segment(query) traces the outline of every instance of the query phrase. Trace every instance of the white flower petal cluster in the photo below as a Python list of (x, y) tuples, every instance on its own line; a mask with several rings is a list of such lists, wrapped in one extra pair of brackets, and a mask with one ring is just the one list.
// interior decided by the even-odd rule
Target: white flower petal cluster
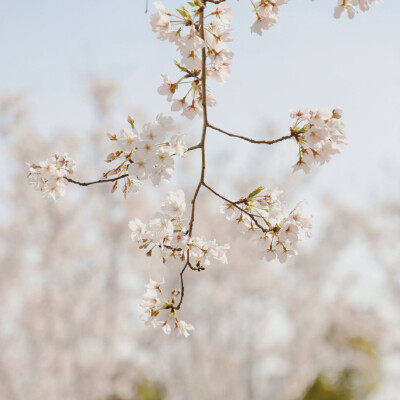
[(151, 15), (150, 18), (153, 31), (157, 33), (157, 38), (164, 41), (167, 37), (170, 30), (171, 23), (170, 20), (170, 14), (166, 13), (164, 5), (160, 2), (155, 2), (154, 5), (157, 9), (157, 13)]
[(130, 176), (124, 178), (124, 186), (123, 190), (125, 195), (129, 190), (138, 191), (144, 179), (151, 179), (153, 185), (158, 185), (161, 180), (167, 180), (171, 177), (171, 173), (174, 168), (174, 160), (173, 156), (177, 155), (183, 157), (187, 149), (183, 141), (183, 134), (178, 134), (173, 136), (167, 142), (167, 133), (174, 129), (172, 118), (159, 114), (154, 122), (145, 124), (140, 134), (136, 129), (132, 117), (127, 118), (132, 128), (129, 130), (123, 129), (119, 135), (113, 134), (108, 134), (110, 140), (117, 143), (118, 150), (108, 155), (106, 161), (111, 162), (117, 160), (121, 161), (117, 167), (106, 172), (102, 177), (106, 178), (109, 176), (116, 175), (129, 174)]
[(290, 117), (296, 119), (295, 125), (290, 129), (298, 145), (299, 149), (299, 158), (297, 163), (293, 167), (293, 171), (302, 170), (306, 173), (308, 173), (312, 164), (321, 165), (331, 160), (332, 156), (342, 151), (339, 145), (343, 144), (347, 144), (347, 138), (344, 129), (344, 125), (341, 120), (343, 113), (341, 108), (336, 108), (331, 111), (326, 109), (316, 110), (302, 110), (290, 113)]
[[(165, 334), (169, 335), (172, 331), (169, 319), (172, 318), (172, 324), (177, 333), (178, 336), (182, 335), (187, 338), (190, 334), (189, 331), (195, 330), (193, 326), (178, 318), (175, 306), (176, 298), (180, 293), (177, 289), (172, 290), (170, 301), (165, 299), (164, 300), (161, 285), (166, 282), (157, 282), (151, 279), (150, 279), (148, 284), (145, 285), (146, 289), (141, 305), (142, 311), (140, 318), (145, 324), (151, 324), (154, 328), (162, 330)], [(157, 319), (161, 311), (167, 311), (167, 318), (164, 320)]]
[[(202, 59), (201, 55), (202, 49), (206, 50), (207, 59), (206, 72), (209, 79), (214, 79), (223, 84), (230, 77), (230, 66), (234, 54), (228, 50), (226, 43), (233, 40), (233, 36), (228, 26), (232, 19), (231, 8), (227, 2), (220, 3), (210, 15), (216, 18), (204, 25), (204, 39), (202, 38), (198, 16), (199, 5), (191, 4), (195, 8), (192, 12), (184, 7), (177, 9), (179, 15), (167, 14), (160, 2), (156, 3), (157, 12), (151, 16), (151, 23), (153, 31), (157, 32), (157, 37), (161, 40), (167, 39), (175, 44), (177, 50), (182, 57), (180, 62), (175, 63), (184, 75), (175, 83), (165, 74), (161, 75), (162, 83), (158, 90), (159, 94), (167, 96), (167, 101), (172, 102), (171, 111), (179, 112), (191, 120), (197, 115), (201, 116), (203, 112), (202, 107), (202, 101), (203, 97), (201, 83)], [(206, 100), (208, 106), (215, 106), (216, 100), (207, 87)], [(177, 89), (181, 89), (182, 94), (177, 97)], [(169, 18), (173, 18), (173, 23)]]
[(61, 155), (57, 151), (49, 162), (48, 160), (37, 163), (26, 163), (29, 167), (28, 182), (33, 185), (35, 189), (43, 192), (43, 194), (55, 200), (65, 195), (67, 181), (64, 179), (73, 173), (75, 169), (75, 163), (67, 154)]
[(140, 248), (147, 249), (147, 255), (151, 256), (155, 248), (159, 251), (164, 263), (168, 265), (176, 265), (185, 264), (188, 260), (192, 268), (197, 269), (204, 269), (214, 260), (227, 264), (228, 262), (226, 252), (231, 247), (227, 244), (223, 245), (218, 245), (215, 239), (211, 240), (201, 237), (190, 237), (189, 230), (184, 224), (186, 222), (183, 217), (186, 207), (184, 192), (180, 190), (177, 191), (168, 193), (166, 202), (162, 203), (161, 210), (164, 213), (157, 214), (155, 218), (150, 221), (148, 225), (144, 224), (137, 218), (129, 223), (129, 227), (132, 231), (131, 238), (141, 244)]
[(251, 31), (261, 36), (263, 30), (267, 30), (275, 26), (279, 18), (279, 14), (281, 6), (288, 3), (290, 0), (255, 0), (253, 3), (254, 7), (254, 11), (256, 12), (257, 19), (251, 27)]
[(338, 0), (338, 4), (334, 10), (334, 18), (340, 18), (343, 12), (346, 12), (348, 17), (352, 20), (358, 12), (358, 9), (364, 12), (370, 9), (371, 5), (374, 3), (382, 3), (384, 0)]
[(226, 215), (226, 218), (236, 222), (241, 232), (257, 242), (260, 258), (264, 258), (268, 261), (277, 258), (282, 264), (289, 256), (297, 254), (297, 244), (302, 234), (308, 237), (311, 237), (312, 216), (305, 213), (303, 209), (306, 204), (305, 200), (300, 202), (288, 215), (285, 215), (285, 207), (282, 201), (283, 190), (275, 188), (263, 194), (264, 188), (260, 186), (247, 197), (235, 203), (236, 206), (231, 203), (227, 203), (221, 207), (221, 212)]

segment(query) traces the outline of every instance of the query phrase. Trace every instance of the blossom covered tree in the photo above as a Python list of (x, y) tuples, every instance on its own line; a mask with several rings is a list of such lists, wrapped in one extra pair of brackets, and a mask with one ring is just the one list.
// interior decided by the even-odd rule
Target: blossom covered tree
[[(211, 79), (223, 84), (229, 77), (233, 54), (226, 45), (234, 39), (229, 26), (232, 20), (231, 8), (227, 0), (194, 0), (172, 12), (167, 11), (161, 2), (155, 2), (156, 11), (150, 18), (152, 28), (158, 39), (173, 43), (182, 58), (175, 63), (180, 77), (172, 80), (166, 75), (162, 75), (162, 83), (158, 90), (171, 104), (171, 110), (191, 120), (198, 117), (203, 121), (200, 140), (195, 146), (186, 147), (183, 134), (177, 133), (172, 118), (161, 114), (152, 122), (145, 124), (139, 132), (133, 117), (128, 117), (129, 129), (123, 129), (119, 134), (109, 133), (108, 137), (115, 145), (114, 151), (108, 154), (106, 161), (114, 166), (105, 172), (100, 180), (82, 183), (71, 177), (75, 170), (75, 162), (66, 154), (55, 153), (51, 160), (29, 164), (29, 182), (53, 200), (64, 196), (67, 183), (83, 186), (111, 182), (113, 193), (121, 183), (124, 196), (139, 191), (143, 181), (150, 180), (155, 187), (171, 177), (176, 157), (186, 157), (190, 151), (200, 150), (201, 156), (200, 176), (190, 201), (190, 207), (186, 207), (186, 196), (182, 189), (170, 192), (153, 219), (146, 224), (137, 217), (129, 223), (133, 238), (149, 257), (156, 253), (162, 263), (179, 269), (180, 285), (169, 293), (163, 287), (164, 282), (148, 281), (142, 304), (142, 320), (169, 334), (173, 327), (178, 334), (187, 337), (194, 328), (178, 316), (184, 297), (184, 275), (187, 270), (202, 271), (215, 262), (227, 263), (230, 244), (220, 244), (215, 239), (194, 235), (197, 200), (200, 190), (205, 189), (223, 202), (221, 210), (228, 220), (235, 221), (239, 229), (258, 251), (260, 258), (270, 261), (276, 258), (281, 262), (297, 254), (297, 246), (302, 237), (311, 237), (311, 216), (304, 210), (306, 202), (302, 201), (290, 212), (285, 211), (282, 189), (276, 188), (266, 189), (261, 185), (239, 199), (229, 199), (209, 184), (206, 168), (207, 132), (212, 130), (233, 138), (260, 145), (272, 145), (285, 141), (294, 141), (298, 149), (297, 160), (293, 166), (293, 171), (301, 170), (308, 173), (313, 165), (322, 165), (341, 152), (341, 146), (347, 142), (342, 119), (343, 112), (340, 108), (291, 111), (290, 117), (294, 120), (289, 129), (289, 134), (273, 140), (257, 140), (216, 127), (208, 118), (208, 107), (214, 107), (216, 102), (209, 85)], [(260, 35), (278, 22), (280, 7), (290, 0), (258, 0), (251, 3), (257, 19), (250, 30)], [(335, 10), (335, 18), (345, 11), (351, 19), (358, 10), (365, 11), (377, 0), (340, 0)]]

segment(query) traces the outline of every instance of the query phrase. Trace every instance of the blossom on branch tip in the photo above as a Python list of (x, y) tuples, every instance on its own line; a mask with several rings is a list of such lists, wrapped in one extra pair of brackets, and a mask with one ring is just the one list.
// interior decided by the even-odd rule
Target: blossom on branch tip
[[(177, 297), (180, 293), (180, 291), (174, 288), (171, 293), (171, 299), (165, 299), (163, 295), (163, 291), (161, 286), (165, 283), (165, 281), (157, 282), (151, 279), (150, 279), (148, 284), (145, 285), (146, 291), (143, 297), (141, 305), (142, 311), (140, 318), (145, 324), (151, 324), (156, 329), (161, 329), (168, 336), (172, 330), (169, 320), (172, 319), (172, 325), (178, 336), (182, 335), (186, 338), (190, 335), (189, 331), (195, 330), (193, 326), (178, 318), (176, 305), (175, 305)], [(165, 320), (156, 319), (162, 315), (166, 316)]]
[(281, 6), (288, 3), (290, 0), (273, 0), (275, 1), (267, 0), (256, 0), (253, 2), (254, 8), (257, 18), (251, 28), (251, 32), (256, 33), (261, 36), (263, 30), (267, 30), (275, 26), (279, 18), (279, 14)]
[(29, 167), (28, 183), (34, 186), (35, 189), (41, 191), (45, 195), (55, 200), (65, 195), (67, 179), (75, 170), (75, 163), (67, 154), (61, 155), (57, 151), (50, 161), (42, 161), (38, 163), (26, 163)]
[(344, 111), (340, 108), (336, 108), (331, 111), (326, 109), (316, 110), (302, 110), (290, 113), (290, 117), (296, 119), (294, 124), (291, 128), (292, 135), (298, 146), (299, 152), (299, 157), (297, 163), (292, 167), (293, 171), (302, 170), (306, 173), (308, 173), (312, 164), (316, 164), (321, 165), (331, 160), (333, 155), (341, 153), (341, 149), (338, 145), (347, 144), (347, 138), (344, 129), (344, 125), (341, 119)]
[[(251, 2), (257, 18), (251, 28), (251, 32), (256, 33), (261, 36), (264, 30), (267, 30), (275, 26), (279, 19), (279, 15), (281, 6), (289, 3), (289, 0), (255, 0)], [(338, 0), (338, 4), (334, 10), (334, 17), (339, 19), (343, 12), (346, 12), (350, 19), (354, 18), (359, 9), (362, 11), (367, 11), (373, 3), (382, 3), (384, 0)]]
[(181, 335), (182, 335), (186, 338), (190, 335), (189, 331), (194, 330), (194, 326), (190, 324), (188, 324), (184, 321), (175, 319), (175, 326), (178, 331), (178, 336)]
[(259, 256), (269, 261), (278, 258), (280, 262), (286, 261), (287, 257), (297, 254), (297, 244), (302, 234), (307, 237), (311, 237), (311, 216), (304, 212), (305, 201), (299, 202), (295, 208), (287, 215), (285, 215), (285, 209), (282, 199), (282, 190), (277, 188), (264, 192), (264, 188), (260, 187), (248, 196), (235, 203), (227, 203), (221, 208), (221, 212), (225, 214), (226, 218), (231, 221), (236, 222), (241, 232), (257, 242), (259, 250)]
[(164, 41), (167, 37), (170, 29), (171, 22), (170, 21), (169, 14), (165, 12), (165, 8), (161, 2), (155, 2), (154, 4), (158, 11), (150, 16), (151, 20), (152, 30), (157, 33), (157, 38)]
[[(158, 90), (159, 94), (167, 96), (167, 101), (172, 102), (171, 111), (180, 112), (182, 116), (192, 119), (197, 115), (202, 117), (203, 113), (202, 107), (203, 89), (201, 82), (202, 74), (202, 52), (205, 48), (206, 69), (203, 73), (210, 79), (214, 79), (221, 83), (226, 82), (230, 75), (230, 65), (234, 54), (228, 50), (226, 43), (234, 40), (231, 30), (227, 25), (232, 21), (231, 6), (226, 2), (221, 2), (209, 16), (216, 18), (202, 26), (199, 20), (199, 11), (202, 6), (196, 3), (189, 3), (194, 10), (190, 11), (184, 7), (177, 9), (178, 15), (174, 15), (172, 23), (169, 19), (170, 14), (166, 13), (163, 6), (157, 5), (157, 12), (151, 16), (151, 24), (158, 37), (163, 41), (166, 37), (175, 44), (177, 50), (182, 57), (181, 61), (175, 63), (182, 73), (182, 77), (175, 82), (166, 75), (162, 74), (162, 83)], [(215, 106), (216, 102), (207, 86), (207, 103), (209, 107)], [(178, 96), (178, 91), (183, 94)]]
[(232, 22), (232, 18), (231, 7), (227, 1), (225, 1), (218, 5), (216, 9), (212, 14), (216, 16), (219, 21), (224, 25), (228, 25)]
[(119, 161), (119, 165), (103, 174), (103, 178), (116, 175), (118, 176), (127, 175), (124, 179), (123, 191), (125, 196), (129, 190), (136, 192), (140, 187), (143, 180), (150, 179), (153, 185), (158, 186), (162, 180), (169, 180), (174, 167), (174, 160), (173, 156), (184, 156), (187, 149), (183, 141), (183, 135), (179, 134), (173, 135), (170, 140), (167, 140), (167, 134), (174, 130), (173, 118), (159, 114), (154, 122), (146, 123), (143, 127), (142, 132), (138, 132), (135, 127), (133, 118), (129, 116), (128, 121), (131, 126), (131, 130), (122, 129), (119, 135), (109, 133), (108, 136), (110, 140), (116, 143), (118, 150), (108, 155), (106, 161), (108, 162)]
[(353, 19), (358, 12), (358, 8), (362, 11), (366, 11), (370, 9), (371, 5), (374, 3), (382, 3), (384, 0), (338, 0), (338, 4), (334, 10), (334, 18), (340, 18), (342, 13), (346, 11), (348, 18)]
[(167, 101), (172, 101), (172, 97), (176, 90), (178, 86), (174, 83), (172, 83), (166, 74), (162, 74), (161, 76), (163, 80), (163, 81), (162, 85), (158, 88), (158, 93), (161, 95), (166, 95), (167, 97)]

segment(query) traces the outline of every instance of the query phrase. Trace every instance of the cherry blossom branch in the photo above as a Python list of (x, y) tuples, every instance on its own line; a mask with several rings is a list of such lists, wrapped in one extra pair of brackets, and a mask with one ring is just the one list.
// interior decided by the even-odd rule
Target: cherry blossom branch
[(249, 216), (249, 217), (257, 227), (265, 233), (271, 232), (273, 230), (271, 229), (266, 229), (261, 225), (260, 225), (256, 219), (258, 216), (258, 218), (262, 218), (261, 216), (250, 213), (243, 209), (238, 206), (237, 204), (246, 202), (244, 200), (244, 199), (237, 201), (239, 202), (234, 202), (226, 198), (217, 192), (209, 186), (204, 182), (203, 181), (202, 185), (215, 195), (233, 206), (245, 214)]
[(253, 139), (243, 136), (231, 133), (224, 130), (216, 127), (210, 124), (207, 126), (214, 130), (218, 131), (228, 136), (233, 137), (247, 141), (254, 144), (265, 144), (270, 145), (289, 139), (297, 137), (297, 133), (291, 130), (291, 134), (277, 139), (267, 141), (265, 140), (257, 140)]
[[(195, 217), (195, 203), (199, 192), (201, 187), (204, 182), (205, 172), (205, 142), (208, 124), (207, 114), (206, 91), (207, 87), (206, 76), (206, 63), (207, 59), (206, 52), (206, 48), (203, 46), (201, 56), (202, 54), (202, 73), (201, 77), (202, 95), (203, 124), (201, 141), (196, 148), (201, 148), (201, 156), (202, 160), (201, 173), (200, 179), (191, 202), (192, 206), (190, 223), (189, 224), (189, 236), (191, 236)], [(199, 19), (200, 27), (200, 36), (204, 41), (204, 12), (205, 6), (200, 9)]]
[[(150, 279), (141, 305), (143, 309), (142, 320), (162, 329), (168, 335), (172, 330), (167, 320), (172, 316), (179, 335), (189, 336), (189, 331), (195, 328), (179, 318), (176, 311), (180, 309), (185, 295), (184, 274), (188, 268), (198, 272), (205, 269), (212, 259), (227, 263), (226, 252), (230, 246), (217, 244), (215, 239), (211, 240), (193, 235), (197, 200), (202, 186), (224, 201), (228, 220), (236, 219), (244, 233), (250, 231), (263, 240), (261, 256), (268, 261), (277, 258), (283, 263), (289, 256), (297, 254), (296, 247), (301, 232), (310, 237), (311, 217), (302, 211), (304, 201), (300, 203), (285, 217), (280, 188), (275, 188), (260, 196), (265, 187), (260, 186), (244, 197), (232, 202), (205, 183), (206, 153), (205, 145), (208, 128), (233, 138), (241, 139), (250, 143), (270, 145), (294, 138), (299, 146), (299, 160), (293, 167), (294, 171), (301, 169), (308, 173), (311, 164), (322, 164), (341, 151), (338, 145), (347, 143), (343, 127), (341, 109), (300, 110), (290, 114), (295, 121), (288, 135), (272, 140), (258, 140), (226, 131), (208, 123), (208, 107), (214, 106), (217, 101), (207, 87), (207, 76), (223, 84), (229, 77), (233, 54), (224, 43), (234, 40), (229, 26), (232, 20), (231, 7), (226, 0), (193, 0), (189, 5), (194, 8), (193, 12), (184, 7), (176, 10), (180, 15), (168, 13), (161, 2), (155, 2), (157, 12), (150, 17), (153, 29), (159, 39), (173, 41), (182, 56), (182, 62), (174, 61), (183, 75), (177, 82), (171, 81), (167, 75), (162, 75), (162, 84), (158, 89), (159, 94), (167, 96), (167, 101), (172, 101), (171, 111), (180, 111), (191, 120), (198, 114), (202, 119), (201, 141), (189, 148), (185, 147), (182, 134), (175, 134), (165, 142), (166, 132), (174, 130), (172, 118), (159, 114), (155, 122), (144, 125), (142, 134), (136, 131), (133, 117), (128, 117), (132, 130), (122, 130), (120, 134), (107, 134), (110, 140), (119, 144), (118, 150), (107, 155), (106, 163), (119, 159), (120, 165), (104, 173), (101, 180), (83, 183), (70, 178), (75, 169), (75, 162), (66, 154), (55, 153), (51, 160), (29, 163), (29, 184), (55, 200), (65, 194), (65, 181), (81, 186), (88, 186), (100, 183), (115, 182), (112, 191), (117, 190), (118, 180), (125, 179), (123, 190), (125, 198), (128, 191), (138, 191), (144, 179), (150, 179), (155, 187), (162, 180), (169, 180), (174, 166), (174, 156), (182, 156), (192, 150), (201, 149), (201, 166), (200, 175), (191, 200), (191, 209), (186, 211), (185, 193), (182, 189), (168, 193), (167, 202), (162, 204), (163, 217), (154, 219), (147, 225), (136, 218), (129, 223), (132, 239), (137, 239), (141, 249), (151, 247), (146, 254), (151, 257), (152, 250), (158, 246), (164, 263), (179, 263), (180, 290), (174, 288), (171, 293), (171, 300), (166, 300), (160, 287), (164, 282), (158, 283)], [(254, 7), (258, 18), (251, 30), (259, 34), (275, 24), (281, 4), (265, 1)], [(179, 90), (186, 92), (183, 98), (173, 97), (181, 84), (190, 84), (189, 90), (186, 86)], [(165, 321), (156, 319), (162, 310), (170, 311)], [(205, 14), (207, 3), (218, 5), (209, 15)], [(209, 25), (204, 21), (211, 15), (216, 17)], [(182, 35), (182, 27), (188, 27), (189, 33)], [(189, 222), (183, 217), (185, 212), (189, 213)]]
[[(207, 114), (206, 91), (207, 87), (206, 76), (207, 60), (206, 49), (204, 46), (201, 51), (202, 65), (201, 77), (202, 99), (203, 121), (202, 133), (201, 140), (199, 144), (190, 148), (191, 150), (199, 148), (201, 149), (201, 158), (202, 162), (200, 178), (193, 197), (191, 201), (191, 216), (189, 224), (189, 239), (192, 235), (193, 228), (195, 217), (195, 212), (196, 200), (200, 190), (204, 183), (205, 171), (205, 142), (208, 124)], [(179, 310), (183, 301), (184, 293), (184, 284), (183, 275), (188, 265), (193, 270), (199, 271), (205, 268), (196, 268), (192, 267), (189, 261), (189, 249), (187, 252), (187, 261), (180, 273), (181, 285), (181, 296), (178, 305), (174, 308)], [(200, 36), (204, 41), (204, 11), (206, 4), (199, 9), (199, 22)]]
[[(111, 182), (114, 182), (119, 180), (125, 178), (129, 177), (129, 174), (124, 174), (118, 177), (107, 179), (101, 179), (96, 181), (86, 182), (80, 182), (67, 177), (64, 177), (64, 179), (71, 183), (81, 186), (89, 186), (95, 184)], [(201, 148), (201, 143), (191, 147), (186, 150), (186, 153), (193, 150)], [(133, 163), (133, 160), (129, 160), (130, 163)]]
[(95, 184), (111, 182), (114, 182), (121, 179), (125, 178), (129, 176), (129, 174), (124, 174), (118, 177), (107, 179), (101, 179), (96, 181), (88, 182), (80, 182), (67, 177), (64, 177), (64, 179), (71, 183), (81, 186), (89, 186)]

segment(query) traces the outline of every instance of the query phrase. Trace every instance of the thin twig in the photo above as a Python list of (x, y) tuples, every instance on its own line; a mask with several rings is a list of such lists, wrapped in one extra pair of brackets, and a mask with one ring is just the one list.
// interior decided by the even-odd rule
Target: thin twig
[(212, 129), (220, 132), (231, 137), (233, 137), (247, 141), (254, 144), (264, 144), (271, 145), (288, 139), (295, 138), (296, 134), (293, 132), (289, 135), (276, 139), (267, 141), (265, 140), (257, 140), (253, 139), (243, 136), (234, 134), (226, 131), (222, 129), (216, 127), (210, 124), (207, 125)]
[(248, 202), (248, 199), (247, 198), (243, 198), (239, 200), (234, 202), (234, 204), (240, 204)]
[(261, 225), (260, 225), (256, 219), (256, 217), (260, 217), (264, 220), (263, 216), (254, 215), (239, 207), (236, 202), (234, 202), (226, 198), (214, 190), (204, 182), (201, 184), (205, 187), (215, 195), (228, 203), (250, 217), (250, 218), (259, 229), (261, 229), (264, 233), (268, 233), (272, 230), (270, 229), (266, 229)]
[(103, 183), (112, 182), (125, 178), (129, 176), (129, 174), (125, 174), (118, 177), (107, 179), (103, 179), (95, 181), (89, 182), (82, 182), (76, 181), (70, 178), (66, 177), (64, 177), (64, 179), (71, 183), (81, 186), (89, 186), (94, 184)]
[(200, 143), (196, 145), (188, 148), (186, 151), (187, 152), (197, 149), (201, 148), (201, 143)]
[(188, 265), (191, 269), (192, 268), (188, 259), (180, 273), (181, 289), (181, 293), (180, 300), (178, 304), (178, 305), (173, 308), (175, 310), (179, 310), (183, 301), (184, 293), (184, 286), (183, 275)]

